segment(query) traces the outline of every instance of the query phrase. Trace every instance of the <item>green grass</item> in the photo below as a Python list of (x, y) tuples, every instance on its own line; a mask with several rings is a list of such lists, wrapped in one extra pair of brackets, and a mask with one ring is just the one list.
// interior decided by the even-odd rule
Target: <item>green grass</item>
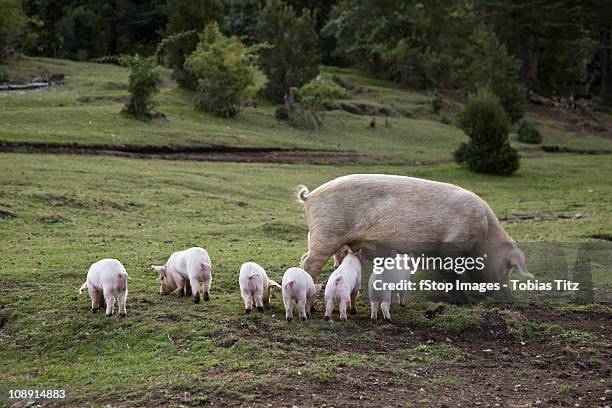
[[(453, 149), (466, 138), (455, 126), (442, 124), (430, 112), (432, 94), (405, 88), (349, 70), (324, 67), (323, 72), (353, 84), (346, 102), (387, 107), (403, 114), (390, 118), (388, 128), (380, 117), (374, 130), (369, 128), (370, 117), (335, 111), (326, 113), (325, 127), (318, 133), (294, 129), (274, 119), (274, 106), (256, 96), (256, 87), (249, 92), (259, 106), (244, 108), (236, 119), (226, 121), (192, 109), (192, 93), (165, 85), (158, 99), (169, 121), (140, 122), (119, 114), (126, 95), (127, 71), (115, 66), (29, 58), (12, 62), (7, 71), (13, 78), (27, 80), (42, 73), (65, 72), (67, 84), (42, 91), (0, 94), (0, 141), (99, 144), (272, 147), (311, 149), (351, 150), (368, 155), (353, 166), (208, 163), (124, 159), (100, 156), (0, 154), (0, 209), (15, 216), (0, 219), (0, 375), (1, 388), (69, 387), (70, 405), (114, 403), (129, 405), (200, 405), (214, 400), (217, 395), (251, 404), (254, 393), (266, 386), (296, 392), (278, 379), (287, 378), (306, 387), (331, 387), (347, 373), (369, 373), (402, 383), (421, 369), (433, 373), (418, 383), (430, 392), (460, 387), (463, 382), (434, 371), (477, 357), (458, 345), (440, 341), (424, 343), (407, 331), (412, 328), (451, 337), (472, 336), (489, 332), (490, 317), (501, 319), (515, 340), (546, 341), (550, 338), (568, 347), (588, 345), (586, 352), (594, 362), (599, 344), (592, 333), (526, 319), (518, 314), (531, 304), (452, 306), (417, 292), (406, 308), (392, 307), (394, 324), (370, 323), (366, 295), (359, 296), (359, 314), (344, 322), (322, 320), (320, 310), (311, 321), (286, 324), (280, 294), (274, 292), (269, 311), (244, 316), (236, 278), (241, 264), (249, 259), (260, 263), (277, 281), (288, 267), (297, 265), (306, 245), (307, 225), (300, 205), (293, 199), (293, 188), (300, 183), (313, 188), (332, 178), (351, 173), (390, 173), (455, 183), (482, 196), (500, 218), (516, 214), (583, 215), (573, 220), (542, 221), (532, 220), (504, 223), (505, 230), (525, 248), (530, 269), (540, 280), (552, 279), (546, 273), (568, 265), (552, 263), (549, 253), (526, 243), (562, 246), (574, 241), (599, 242), (590, 237), (611, 235), (612, 186), (606, 176), (612, 173), (610, 156), (545, 155), (531, 146), (514, 143), (526, 155), (517, 174), (509, 178), (475, 174), (450, 162)], [(157, 276), (147, 265), (164, 262), (172, 251), (195, 245), (207, 248), (213, 261), (212, 301), (194, 305), (186, 299), (159, 295)], [(88, 297), (77, 294), (91, 262), (108, 257), (119, 258), (130, 273), (127, 320), (90, 313)], [(545, 144), (611, 150), (611, 140), (574, 135), (542, 122)], [(608, 305), (578, 306), (559, 299), (537, 301), (560, 314), (609, 313)], [(593, 276), (599, 300), (610, 300), (612, 282), (606, 262), (594, 263)], [(460, 104), (448, 93), (443, 112), (451, 116)], [(406, 162), (441, 163), (412, 167), (393, 164)], [(332, 269), (329, 262), (317, 280), (322, 282)], [(576, 254), (569, 249), (568, 262), (575, 262)], [(326, 399), (312, 394), (314, 405)], [(605, 257), (610, 247), (601, 247)]]
[[(314, 187), (331, 178), (353, 172), (388, 172), (457, 183), (484, 196), (499, 216), (520, 212), (565, 212), (571, 203), (580, 203), (588, 217), (572, 222), (519, 222), (505, 225), (515, 240), (584, 240), (586, 235), (612, 229), (609, 213), (612, 185), (592, 174), (612, 172), (610, 157), (548, 156), (526, 159), (516, 177), (505, 178), (475, 175), (453, 164), (414, 168), (385, 166), (328, 166), (178, 162), (95, 157), (13, 154), (1, 154), (0, 159), (0, 209), (14, 213), (16, 218), (0, 219), (0, 289), (2, 328), (0, 332), (0, 380), (6, 387), (69, 386), (73, 402), (97, 401), (100, 397), (141, 402), (161, 397), (156, 392), (161, 386), (176, 391), (203, 389), (244, 398), (246, 390), (276, 381), (272, 375), (304, 375), (323, 385), (332, 382), (341, 367), (360, 370), (370, 366), (403, 371), (397, 358), (377, 358), (365, 352), (340, 353), (325, 349), (325, 344), (339, 344), (359, 332), (358, 343), (372, 341), (380, 332), (367, 328), (366, 298), (360, 297), (361, 314), (345, 323), (317, 319), (287, 326), (278, 292), (272, 300), (269, 312), (244, 317), (236, 276), (241, 263), (251, 259), (261, 264), (278, 281), (286, 268), (296, 265), (306, 249), (306, 225), (301, 208), (292, 198), (292, 189), (298, 182)], [(194, 245), (207, 247), (213, 261), (212, 302), (195, 305), (174, 295), (159, 296), (157, 277), (147, 264), (163, 262), (172, 251)], [(119, 257), (130, 274), (127, 320), (90, 314), (87, 296), (77, 295), (90, 263), (104, 257)], [(450, 307), (430, 321), (423, 314), (437, 304), (425, 304), (392, 310), (398, 324), (437, 328), (455, 334), (479, 329), (478, 314), (486, 309)], [(424, 345), (406, 352), (406, 363), (427, 365), (446, 364), (464, 354), (451, 346)], [(573, 343), (589, 340), (582, 332), (547, 330)], [(59, 215), (59, 223), (42, 222), (42, 218)], [(315, 356), (304, 361), (304, 352)], [(603, 279), (599, 288), (610, 287)], [(328, 263), (322, 276), (332, 270)]]

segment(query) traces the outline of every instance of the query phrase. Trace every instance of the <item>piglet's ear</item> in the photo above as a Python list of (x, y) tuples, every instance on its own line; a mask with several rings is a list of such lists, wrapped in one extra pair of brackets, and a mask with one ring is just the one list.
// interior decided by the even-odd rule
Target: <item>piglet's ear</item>
[(282, 289), (281, 285), (274, 281), (269, 279), (268, 282), (268, 287), (270, 288), (275, 286), (276, 287)]
[(165, 274), (166, 270), (166, 268), (165, 266), (161, 266), (151, 265), (151, 268), (157, 272), (161, 275)]

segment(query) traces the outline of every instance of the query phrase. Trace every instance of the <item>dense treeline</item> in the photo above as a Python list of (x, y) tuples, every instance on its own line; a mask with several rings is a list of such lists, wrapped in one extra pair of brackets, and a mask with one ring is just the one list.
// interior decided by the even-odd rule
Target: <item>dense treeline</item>
[[(285, 55), (276, 53), (276, 58), (300, 58), (300, 65), (313, 66), (321, 61), (326, 64), (358, 66), (374, 74), (400, 83), (423, 88), (432, 88), (445, 86), (466, 87), (466, 93), (474, 90), (474, 84), (498, 84), (497, 77), (517, 78), (524, 88), (513, 85), (495, 91), (505, 108), (525, 90), (539, 93), (589, 97), (600, 94), (605, 105), (612, 105), (612, 9), (608, 0), (384, 0), (110, 0), (0, 0), (0, 54), (13, 49), (32, 55), (88, 60), (106, 55), (133, 54), (154, 55), (161, 41), (170, 36), (183, 35), (183, 39), (167, 48), (168, 61), (187, 84), (198, 86), (184, 69), (185, 60), (196, 48), (199, 35), (208, 23), (215, 21), (224, 35), (237, 37), (247, 46), (262, 42), (283, 47)], [(280, 98), (292, 83), (283, 72), (276, 72), (275, 61), (267, 57), (261, 61), (264, 73), (279, 77), (266, 90), (271, 97)], [(492, 76), (477, 67), (479, 56), (495, 56), (487, 61), (496, 69)], [(298, 85), (317, 75), (316, 69), (294, 75)], [(274, 13), (275, 25), (269, 26), (270, 13)], [(312, 27), (316, 37), (304, 33)], [(297, 36), (290, 45), (284, 39)], [(297, 40), (314, 41), (314, 46)]]

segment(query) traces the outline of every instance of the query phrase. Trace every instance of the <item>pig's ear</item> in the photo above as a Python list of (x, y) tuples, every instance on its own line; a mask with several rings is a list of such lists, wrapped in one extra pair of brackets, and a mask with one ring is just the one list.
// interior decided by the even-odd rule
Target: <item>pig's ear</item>
[(525, 258), (521, 250), (516, 247), (510, 249), (506, 249), (504, 253), (504, 257), (509, 264), (516, 267), (518, 271), (521, 275), (530, 279), (534, 279), (534, 276), (528, 272), (526, 264)]
[(166, 267), (165, 266), (161, 266), (151, 265), (151, 268), (156, 271), (161, 275), (165, 275), (166, 271)]
[(282, 289), (281, 285), (274, 281), (269, 279), (268, 282), (268, 286), (269, 288), (274, 287), (278, 287), (276, 288)]

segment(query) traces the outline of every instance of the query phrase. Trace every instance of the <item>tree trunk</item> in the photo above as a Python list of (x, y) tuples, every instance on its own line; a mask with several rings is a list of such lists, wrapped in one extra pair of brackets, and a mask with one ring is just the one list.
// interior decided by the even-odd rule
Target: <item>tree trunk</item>
[(612, 107), (612, 35), (609, 27), (602, 27), (600, 37), (601, 53), (602, 51), (601, 65), (602, 69), (601, 74), (601, 95), (604, 106)]
[(522, 61), (522, 66), (520, 72), (520, 78), (527, 88), (529, 90), (537, 93), (539, 89), (538, 72), (539, 42), (539, 38), (535, 34), (531, 33), (526, 35), (526, 36), (521, 43), (520, 53), (520, 57)]

